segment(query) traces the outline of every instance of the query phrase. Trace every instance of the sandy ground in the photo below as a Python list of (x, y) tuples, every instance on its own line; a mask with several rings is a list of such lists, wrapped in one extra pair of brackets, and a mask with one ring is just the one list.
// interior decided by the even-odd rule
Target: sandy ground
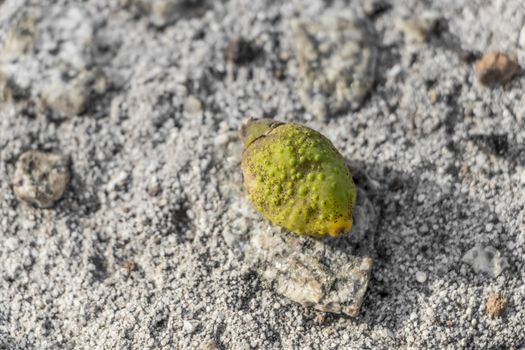
[[(192, 1), (160, 0), (155, 2), (90, 0), (85, 2), (0, 0), (0, 70), (4, 96), (0, 106), (0, 349), (339, 349), (523, 349), (525, 345), (525, 121), (524, 77), (519, 76), (503, 86), (481, 87), (468, 56), (496, 49), (515, 54), (525, 67), (525, 6), (522, 0), (393, 1), (383, 11), (370, 12), (371, 2), (315, 1)], [(230, 225), (232, 199), (223, 193), (223, 182), (235, 175), (226, 164), (234, 154), (239, 125), (249, 115), (303, 123), (324, 133), (350, 162), (378, 184), (376, 210), (380, 213), (373, 255), (374, 264), (365, 300), (358, 318), (317, 312), (288, 300), (263, 283), (256, 268), (247, 269), (224, 239)], [(360, 76), (374, 81), (360, 108), (343, 108), (334, 113), (307, 104), (292, 27), (294, 18), (315, 18), (336, 13), (361, 17), (372, 32), (377, 51), (375, 77), (367, 64)], [(12, 187), (17, 157), (28, 148), (57, 152), (69, 159), (72, 180), (62, 199), (52, 209), (38, 209), (18, 200)], [(425, 41), (398, 25), (404, 17), (439, 18)], [(493, 296), (499, 293), (506, 306), (494, 315)], [(248, 206), (245, 211), (257, 219), (257, 214)]]

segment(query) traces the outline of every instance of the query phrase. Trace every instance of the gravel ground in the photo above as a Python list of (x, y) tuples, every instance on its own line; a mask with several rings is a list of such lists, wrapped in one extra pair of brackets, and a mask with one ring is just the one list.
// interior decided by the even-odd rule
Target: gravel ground
[[(513, 55), (525, 67), (525, 6), (522, 0), (396, 1), (278, 1), (134, 0), (46, 1), (0, 0), (0, 348), (11, 349), (282, 349), (364, 349), (368, 348), (453, 349), (523, 349), (525, 345), (525, 103), (523, 75), (491, 88), (479, 84), (472, 62), (477, 55), (496, 49)], [(225, 241), (235, 201), (223, 191), (225, 181), (240, 175), (229, 164), (239, 160), (237, 129), (246, 117), (267, 117), (306, 124), (328, 136), (353, 166), (377, 183), (375, 204), (379, 217), (372, 258), (374, 265), (359, 317), (327, 314), (296, 304), (266, 286), (256, 268), (248, 268)], [(51, 209), (40, 209), (17, 199), (12, 184), (19, 155), (30, 148), (60, 154), (69, 161), (70, 183), (62, 198)], [(367, 31), (343, 40), (373, 38), (357, 48), (330, 48), (328, 58), (349, 55), (361, 68), (319, 58), (319, 65), (300, 49), (308, 36), (298, 40), (296, 20), (315, 21), (319, 16), (359, 17)], [(329, 93), (338, 82), (354, 77), (368, 93), (343, 94), (341, 101)], [(314, 92), (319, 74), (325, 74), (327, 87)], [(245, 214), (260, 220), (254, 210), (246, 206)]]

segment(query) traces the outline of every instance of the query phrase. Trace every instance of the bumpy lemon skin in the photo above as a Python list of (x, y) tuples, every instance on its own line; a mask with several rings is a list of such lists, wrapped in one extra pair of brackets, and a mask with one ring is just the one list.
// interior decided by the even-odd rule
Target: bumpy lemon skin
[(352, 213), (356, 200), (356, 189), (344, 159), (328, 139), (318, 132), (307, 127), (292, 123), (286, 124), (267, 119), (250, 120), (241, 132), (245, 142), (242, 163), (245, 189), (251, 202), (260, 213), (271, 222), (297, 234), (315, 236), (337, 236), (350, 231), (352, 224)]

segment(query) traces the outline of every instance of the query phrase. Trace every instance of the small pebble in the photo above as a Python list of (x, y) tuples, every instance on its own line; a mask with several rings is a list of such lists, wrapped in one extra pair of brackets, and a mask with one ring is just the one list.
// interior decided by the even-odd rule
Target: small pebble
[(137, 269), (137, 266), (135, 262), (130, 260), (126, 260), (122, 265), (126, 272), (127, 272), (128, 276), (129, 274)]
[(184, 110), (188, 113), (192, 115), (200, 114), (202, 111), (202, 102), (195, 96), (189, 96), (186, 100), (184, 106)]
[(58, 154), (52, 153), (48, 153), (35, 150), (31, 150), (22, 154), (17, 161), (15, 173), (13, 179), (13, 189), (17, 198), (40, 208), (48, 208), (61, 198), (69, 182), (70, 178), (67, 160)]
[(465, 51), (460, 54), (460, 60), (464, 63), (471, 64), (478, 60), (480, 58), (480, 54), (478, 52), (472, 51)]
[(344, 334), (343, 332), (342, 339), (344, 342), (348, 342), (350, 338), (350, 336), (346, 331)]
[(497, 84), (503, 84), (509, 81), (521, 71), (521, 68), (517, 61), (516, 57), (513, 55), (508, 55), (501, 52), (493, 51), (486, 54), (480, 59), (475, 62), (475, 71), (480, 83), (487, 86)]
[(482, 246), (475, 246), (467, 252), (464, 256), (462, 260), (469, 265), (470, 265), (475, 272), (480, 273), (480, 272), (488, 274), (492, 277), (496, 277), (500, 275), (508, 265), (506, 260), (498, 250), (491, 246), (484, 247)]
[(92, 72), (84, 71), (75, 78), (68, 82), (56, 77), (47, 84), (42, 93), (42, 100), (45, 106), (51, 110), (57, 118), (68, 118), (82, 114), (87, 108), (89, 104), (91, 92), (93, 85), (94, 76)]
[(425, 223), (419, 228), (419, 232), (422, 234), (427, 234), (429, 232), (429, 228), (427, 224)]
[(123, 170), (118, 173), (114, 176), (112, 178), (108, 183), (107, 185), (107, 189), (110, 193), (124, 186), (125, 185), (127, 181), (129, 176), (128, 172), (127, 172)]
[(433, 104), (437, 103), (439, 99), (439, 95), (437, 91), (434, 89), (432, 89), (429, 93), (429, 99), (432, 104)]
[(428, 277), (426, 272), (421, 271), (417, 271), (416, 274), (416, 281), (419, 283), (425, 283), (427, 281), (427, 277)]
[(160, 192), (160, 187), (157, 183), (153, 183), (147, 187), (147, 192), (150, 196), (154, 197), (157, 196)]
[(507, 300), (503, 295), (499, 293), (497, 293), (490, 295), (487, 299), (485, 309), (486, 313), (491, 317), (498, 317), (502, 315), (505, 311), (507, 304)]
[(510, 147), (509, 146), (508, 138), (506, 134), (471, 134), (469, 137), (470, 140), (474, 142), (479, 149), (484, 152), (490, 154), (501, 156), (505, 155), (508, 151)]
[(241, 65), (250, 63), (256, 58), (260, 51), (259, 49), (254, 46), (251, 42), (241, 38), (237, 38), (229, 41), (226, 50), (225, 54), (228, 61)]
[(201, 344), (200, 349), (203, 350), (219, 350), (220, 348), (214, 340), (208, 340), (210, 341), (205, 341), (205, 342)]
[(436, 28), (438, 17), (432, 14), (423, 14), (425, 15), (413, 17), (405, 19), (397, 19), (396, 24), (397, 29), (403, 33), (406, 39), (410, 41), (419, 42), (421, 43), (427, 41), (434, 30)]
[(392, 7), (390, 3), (384, 0), (368, 0), (364, 2), (363, 7), (364, 12), (367, 17), (374, 18), (388, 11)]
[(196, 324), (195, 324), (192, 322), (188, 321), (184, 321), (183, 324), (183, 328), (185, 332), (190, 334), (194, 332), (196, 328)]

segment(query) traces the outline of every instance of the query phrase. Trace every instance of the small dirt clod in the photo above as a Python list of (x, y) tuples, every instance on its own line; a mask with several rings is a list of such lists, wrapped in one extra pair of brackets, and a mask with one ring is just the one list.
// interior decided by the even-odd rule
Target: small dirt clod
[(29, 150), (21, 155), (16, 164), (16, 170), (13, 179), (13, 189), (17, 197), (21, 200), (29, 203), (41, 208), (48, 208), (61, 198), (70, 180), (70, 175), (67, 164), (67, 160), (63, 157), (57, 154), (44, 152), (35, 150)]
[(484, 85), (504, 84), (510, 80), (521, 71), (521, 68), (517, 61), (515, 56), (499, 52), (493, 51), (486, 54), (480, 59), (475, 62), (475, 69), (479, 82)]
[(491, 317), (498, 317), (502, 315), (505, 311), (507, 304), (507, 299), (503, 295), (499, 293), (496, 293), (491, 295), (487, 298), (486, 305), (486, 313)]

